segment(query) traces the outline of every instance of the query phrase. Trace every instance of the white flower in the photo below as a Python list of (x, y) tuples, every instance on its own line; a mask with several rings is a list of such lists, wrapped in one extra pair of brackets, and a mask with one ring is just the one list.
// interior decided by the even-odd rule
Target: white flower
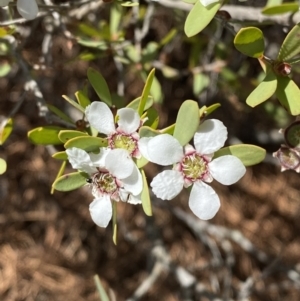
[(206, 7), (207, 6), (208, 6), (213, 3), (220, 2), (220, 0), (199, 0), (202, 5)]
[(226, 155), (212, 160), (214, 152), (222, 147), (227, 138), (227, 130), (223, 123), (218, 120), (213, 119), (202, 122), (194, 136), (194, 142), (195, 148), (190, 145), (188, 145), (183, 148), (173, 136), (166, 134), (159, 135), (152, 138), (140, 138), (139, 145), (141, 152), (145, 158), (152, 162), (165, 166), (174, 164), (173, 169), (164, 171), (157, 175), (150, 184), (155, 195), (164, 200), (170, 200), (177, 196), (183, 188), (193, 185), (189, 199), (189, 206), (193, 213), (201, 219), (206, 220), (213, 218), (219, 209), (220, 205), (220, 201), (218, 196), (212, 188), (204, 182), (210, 183), (214, 179), (224, 185), (230, 185), (236, 182), (245, 174), (246, 170), (243, 164), (237, 157), (230, 155)]
[(90, 183), (92, 186), (92, 192), (95, 198), (93, 202), (90, 205), (90, 212), (93, 220), (99, 227), (106, 227), (111, 219), (112, 215), (112, 206), (111, 201), (119, 201), (119, 200), (133, 204), (141, 203), (140, 196), (143, 186), (142, 177), (138, 169), (126, 150), (122, 149), (113, 149), (101, 148), (99, 154), (88, 153), (81, 149), (77, 148), (71, 148), (66, 150), (69, 161), (73, 168), (87, 173), (90, 177)]
[(36, 1), (37, 0), (17, 0), (17, 9), (20, 15), (24, 18), (28, 20), (32, 20), (33, 19), (37, 16), (38, 12), (38, 7)]
[(117, 111), (118, 121), (117, 120), (118, 127), (116, 128), (113, 115), (111, 111), (107, 105), (102, 102), (96, 101), (87, 107), (85, 111), (86, 117), (92, 127), (96, 129), (100, 133), (106, 134), (108, 139), (108, 145), (110, 149), (121, 148), (126, 149), (132, 157), (138, 158), (141, 156), (138, 147), (139, 134), (137, 132), (138, 128), (140, 127), (141, 123), (140, 117), (136, 111), (130, 108), (122, 108)]

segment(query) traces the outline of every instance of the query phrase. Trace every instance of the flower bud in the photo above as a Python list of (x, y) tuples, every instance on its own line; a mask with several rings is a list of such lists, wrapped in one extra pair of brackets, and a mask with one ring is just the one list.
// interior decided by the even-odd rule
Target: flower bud
[(289, 147), (294, 148), (298, 150), (300, 150), (300, 121), (298, 120), (289, 125), (283, 132), (284, 132), (284, 136), (286, 143)]
[(273, 157), (277, 158), (279, 160), (281, 167), (281, 171), (289, 170), (295, 170), (298, 174), (300, 171), (300, 154), (297, 150), (290, 148), (289, 147), (285, 145), (281, 145), (281, 147), (277, 152), (273, 153)]

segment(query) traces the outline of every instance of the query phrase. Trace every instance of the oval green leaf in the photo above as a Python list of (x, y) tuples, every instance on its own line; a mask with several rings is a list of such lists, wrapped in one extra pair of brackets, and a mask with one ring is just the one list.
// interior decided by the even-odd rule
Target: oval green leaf
[(58, 136), (60, 140), (64, 143), (65, 143), (69, 140), (76, 137), (84, 136), (88, 136), (88, 134), (80, 131), (72, 130), (63, 130), (61, 131), (60, 131)]
[(268, 67), (267, 72), (267, 73), (264, 79), (251, 93), (248, 97), (247, 96), (246, 102), (250, 107), (254, 107), (262, 103), (268, 99), (275, 93), (277, 86), (277, 78), (272, 69)]
[(284, 3), (280, 5), (268, 6), (262, 9), (262, 14), (269, 15), (283, 14), (289, 12), (294, 12), (298, 11), (299, 7), (300, 6), (296, 3)]
[(86, 179), (88, 178), (87, 174), (86, 174), (79, 172), (73, 172), (75, 173), (70, 173), (62, 176), (55, 180), (52, 186), (55, 190), (62, 191), (62, 192), (71, 191), (81, 187), (87, 184)]
[(85, 136), (83, 137), (79, 137), (73, 138), (67, 141), (64, 145), (66, 149), (73, 147), (76, 147), (84, 150), (88, 152), (95, 151), (99, 150), (100, 147), (106, 147), (107, 145), (107, 139), (98, 137)]
[(0, 175), (4, 174), (7, 168), (7, 164), (5, 160), (1, 158), (0, 159)]
[(292, 80), (288, 77), (278, 76), (278, 82), (277, 86), (276, 95), (278, 99), (281, 104), (291, 115), (296, 116), (300, 114), (300, 91), (298, 87), (293, 80)]
[(253, 145), (245, 144), (241, 144), (239, 145), (235, 145), (223, 148), (214, 153), (214, 159), (221, 156), (228, 155), (233, 155), (239, 158), (245, 166), (250, 166), (255, 165), (263, 161), (265, 157), (266, 153), (266, 150), (260, 147)]
[(197, 102), (196, 102), (192, 100), (188, 100), (184, 101), (179, 110), (177, 117), (173, 136), (177, 139), (182, 146), (188, 144), (193, 137), (198, 128), (200, 120), (199, 115), (199, 108)]
[(11, 118), (7, 119), (6, 123), (3, 128), (1, 132), (0, 130), (0, 145), (3, 145), (4, 143), (7, 139), (11, 133), (13, 129), (13, 120), (14, 119)]
[(189, 13), (185, 22), (184, 28), (185, 34), (189, 37), (191, 37), (197, 34), (203, 30), (211, 21), (221, 6), (221, 2), (214, 3), (206, 7), (203, 6), (200, 1), (196, 1), (195, 5), (193, 7)]
[(32, 130), (28, 132), (28, 137), (30, 141), (34, 144), (41, 145), (57, 145), (62, 144), (61, 140), (58, 137), (60, 131), (65, 129), (64, 128), (55, 126), (47, 126), (43, 127), (39, 127)]
[(144, 211), (147, 216), (152, 216), (152, 209), (150, 196), (149, 192), (149, 188), (145, 173), (143, 169), (139, 170), (141, 171), (143, 182), (143, 189), (141, 194), (142, 206)]
[(293, 27), (286, 37), (281, 46), (277, 59), (279, 61), (285, 61), (290, 59), (300, 53), (300, 23), (299, 23)]
[(109, 106), (112, 106), (112, 101), (110, 92), (106, 81), (102, 75), (97, 71), (94, 69), (90, 67), (87, 72), (88, 79), (93, 88), (100, 99), (104, 102)]
[(239, 50), (242, 53), (246, 55), (251, 57), (258, 58), (262, 56), (264, 52), (264, 36), (262, 32), (259, 28), (253, 27), (246, 27), (248, 28), (243, 28), (239, 30), (239, 31), (236, 35), (234, 41), (234, 45), (238, 51)]
[(68, 160), (68, 157), (65, 151), (60, 151), (62, 152), (58, 152), (52, 155), (52, 158), (59, 160)]

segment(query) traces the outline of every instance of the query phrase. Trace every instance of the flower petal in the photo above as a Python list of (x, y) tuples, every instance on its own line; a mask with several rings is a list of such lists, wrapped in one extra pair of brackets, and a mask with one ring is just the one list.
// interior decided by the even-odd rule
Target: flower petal
[(136, 132), (140, 125), (140, 117), (138, 113), (134, 110), (130, 108), (123, 108), (118, 110), (117, 114), (119, 117), (118, 126), (119, 124), (119, 129), (123, 131), (124, 133), (129, 134)]
[(200, 0), (201, 4), (206, 7), (207, 6), (213, 3), (219, 2), (219, 0)]
[(135, 165), (133, 161), (128, 152), (124, 149), (113, 149), (108, 152), (108, 153), (105, 160), (105, 168), (113, 175), (117, 178), (119, 179), (123, 179), (129, 177), (132, 173)]
[(24, 18), (28, 20), (32, 20), (33, 19), (37, 16), (38, 12), (38, 7), (36, 1), (37, 0), (17, 0), (17, 9), (20, 15)]
[(211, 154), (220, 149), (224, 144), (227, 138), (227, 129), (221, 121), (214, 119), (210, 119), (212, 120), (207, 120), (202, 123), (199, 127), (197, 131), (194, 136), (194, 144), (197, 151), (198, 152), (203, 155), (207, 154)]
[(107, 227), (108, 224), (112, 217), (112, 206), (110, 198), (107, 194), (105, 196), (96, 199), (90, 204), (89, 208), (92, 219), (96, 225), (97, 224), (100, 227)]
[(150, 185), (152, 188), (153, 193), (159, 198), (163, 200), (170, 200), (176, 197), (181, 191), (183, 187), (184, 181), (184, 180), (180, 172), (175, 170), (165, 170), (154, 177)]
[(129, 177), (122, 179), (123, 185), (124, 185), (124, 189), (134, 195), (137, 195), (141, 193), (143, 188), (143, 182), (141, 174), (139, 170), (135, 164), (134, 164), (132, 173), (131, 174)]
[(149, 161), (148, 147), (149, 141), (154, 137), (143, 137), (139, 139), (138, 144), (138, 148), (143, 157), (147, 159)]
[(81, 170), (90, 174), (97, 171), (98, 170), (94, 167), (92, 162), (88, 153), (81, 149), (74, 147), (73, 148), (67, 149), (66, 150), (67, 156), (68, 154), (68, 159), (73, 168), (74, 169)]
[(192, 212), (199, 218), (203, 220), (207, 220), (213, 218), (218, 211), (220, 207), (220, 201), (218, 196), (212, 188), (208, 185), (202, 182), (197, 182), (193, 185), (189, 199), (189, 206)]
[[(145, 158), (154, 163), (165, 166), (180, 162), (180, 161), (184, 155), (183, 152), (183, 148), (180, 144), (177, 139), (172, 136), (168, 134), (162, 134), (152, 138), (148, 140), (147, 151), (145, 155), (142, 153)], [(143, 150), (141, 147), (141, 153)], [(145, 156), (148, 155), (148, 158)]]
[(224, 185), (230, 185), (237, 182), (239, 180), (243, 177), (246, 171), (246, 169), (241, 160), (234, 156), (230, 155), (227, 155), (216, 158), (208, 164), (209, 166), (210, 172), (214, 179)]
[(85, 111), (86, 117), (92, 127), (96, 129), (99, 132), (108, 135), (112, 134), (115, 130), (114, 118), (112, 113), (108, 106), (104, 103), (102, 102), (96, 101), (87, 107)]

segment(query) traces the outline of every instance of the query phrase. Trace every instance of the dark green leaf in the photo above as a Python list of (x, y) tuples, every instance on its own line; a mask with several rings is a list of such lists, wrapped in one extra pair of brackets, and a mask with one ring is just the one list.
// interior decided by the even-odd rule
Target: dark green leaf
[(89, 81), (100, 99), (104, 102), (109, 106), (112, 106), (111, 94), (110, 93), (107, 83), (104, 78), (99, 72), (94, 69), (90, 67), (88, 70), (87, 74)]
[(299, 44), (300, 38), (300, 23), (298, 23), (298, 24), (294, 26), (290, 32), (289, 32), (280, 48), (277, 60), (283, 62), (292, 58), (300, 53), (300, 42)]

